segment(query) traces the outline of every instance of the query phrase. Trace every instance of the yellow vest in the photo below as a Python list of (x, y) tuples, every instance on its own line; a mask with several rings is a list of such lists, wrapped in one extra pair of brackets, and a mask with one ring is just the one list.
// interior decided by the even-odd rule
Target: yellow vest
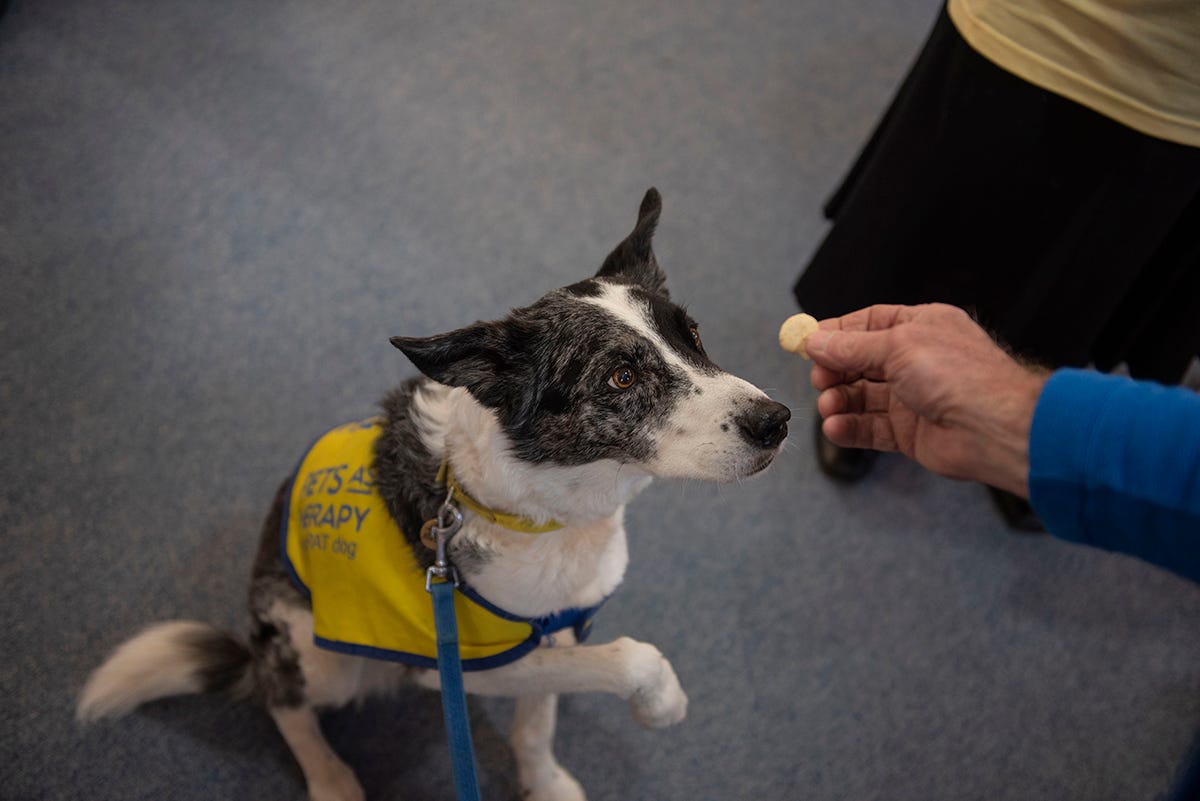
[[(383, 429), (375, 419), (339, 426), (318, 439), (305, 455), (292, 478), (283, 525), (282, 558), (294, 583), (312, 602), (315, 644), (331, 650), (430, 668), (436, 668), (436, 640), (431, 598), (425, 588), (425, 573), (418, 564), (407, 540), (374, 487), (374, 444)], [(536, 647), (544, 636), (571, 626), (582, 641), (599, 606), (586, 609), (570, 609), (536, 620), (513, 615), (488, 602), (463, 583), (454, 595), (463, 670), (482, 670), (513, 662)]]

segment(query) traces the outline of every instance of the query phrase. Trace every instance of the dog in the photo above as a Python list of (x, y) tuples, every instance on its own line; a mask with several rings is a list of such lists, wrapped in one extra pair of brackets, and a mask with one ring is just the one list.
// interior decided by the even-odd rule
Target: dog
[(602, 645), (583, 645), (593, 613), (619, 586), (628, 561), (624, 507), (656, 477), (735, 482), (769, 467), (787, 435), (788, 409), (751, 384), (722, 370), (708, 357), (695, 320), (671, 299), (651, 243), (661, 212), (661, 196), (653, 187), (644, 196), (633, 231), (611, 252), (593, 277), (549, 293), (503, 318), (432, 336), (391, 338), (421, 373), (384, 397), (379, 417), (340, 427), (318, 441), (278, 492), (264, 525), (250, 585), (248, 635), (241, 638), (199, 621), (157, 623), (121, 645), (87, 680), (76, 709), (81, 721), (125, 714), (144, 702), (170, 695), (209, 692), (265, 704), (302, 770), (313, 801), (347, 801), (364, 797), (353, 771), (333, 752), (320, 731), (316, 712), (410, 683), (437, 690), (436, 652), (420, 636), (433, 630), (431, 620), (410, 620), (390, 588), (403, 585), (423, 614), (430, 615), (424, 571), (435, 559), (422, 530), (448, 497), (459, 502), (464, 522), (446, 548), (462, 583), (457, 601), (466, 692), (516, 697), (511, 739), (523, 798), (560, 801), (585, 798), (581, 785), (556, 761), (552, 748), (558, 693), (601, 691), (626, 699), (637, 722), (652, 729), (676, 724), (686, 715), (687, 698), (670, 663), (655, 646), (626, 637)]

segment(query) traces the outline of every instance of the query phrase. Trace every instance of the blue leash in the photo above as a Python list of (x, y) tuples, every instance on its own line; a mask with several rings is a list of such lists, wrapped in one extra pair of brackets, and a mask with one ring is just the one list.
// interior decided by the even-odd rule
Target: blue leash
[(437, 521), (432, 521), (431, 531), (436, 541), (436, 562), (427, 570), (426, 587), (432, 597), (437, 644), (437, 661), (440, 678), (443, 710), (451, 756), (457, 801), (479, 801), (480, 796), (464, 686), (454, 601), (455, 590), (459, 583), (458, 574), (446, 558), (446, 543), (462, 525), (462, 514), (448, 498), (439, 511)]
[(452, 761), (454, 779), (458, 801), (478, 801), (480, 797), (460, 657), (454, 602), (455, 585), (449, 581), (439, 581), (431, 585), (437, 638), (437, 659), (441, 682), (442, 703)]

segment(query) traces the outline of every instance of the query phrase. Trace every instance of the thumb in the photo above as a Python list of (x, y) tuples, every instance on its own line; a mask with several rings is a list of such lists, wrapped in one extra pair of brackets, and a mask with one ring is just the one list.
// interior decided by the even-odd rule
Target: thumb
[(806, 351), (815, 363), (828, 369), (844, 373), (881, 374), (891, 350), (887, 331), (850, 331), (821, 329), (811, 335), (806, 344)]

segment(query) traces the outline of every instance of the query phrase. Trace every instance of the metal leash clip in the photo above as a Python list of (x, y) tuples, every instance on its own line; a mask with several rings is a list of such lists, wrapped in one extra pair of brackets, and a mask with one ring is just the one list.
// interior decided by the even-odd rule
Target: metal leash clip
[(451, 489), (439, 510), (430, 532), (435, 542), (435, 563), (426, 570), (426, 591), (430, 590), (434, 578), (451, 581), (456, 588), (460, 583), (458, 573), (447, 557), (446, 550), (449, 540), (461, 529), (463, 522), (463, 514), (453, 502), (453, 491)]

